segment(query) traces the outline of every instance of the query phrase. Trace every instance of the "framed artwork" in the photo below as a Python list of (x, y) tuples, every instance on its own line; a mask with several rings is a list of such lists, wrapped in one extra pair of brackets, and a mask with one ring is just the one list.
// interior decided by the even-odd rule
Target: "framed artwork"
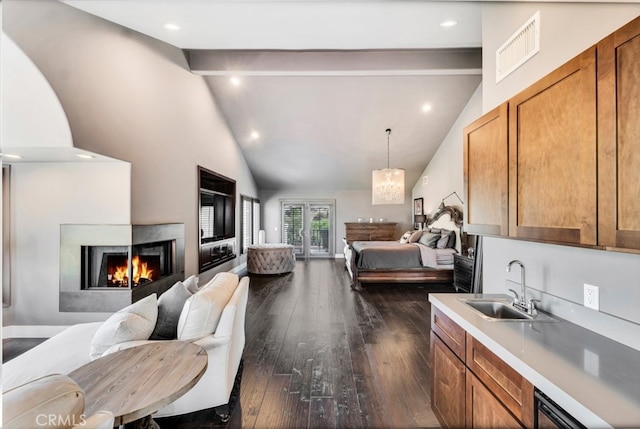
[(423, 213), (423, 198), (418, 198), (414, 199), (414, 215), (422, 215)]

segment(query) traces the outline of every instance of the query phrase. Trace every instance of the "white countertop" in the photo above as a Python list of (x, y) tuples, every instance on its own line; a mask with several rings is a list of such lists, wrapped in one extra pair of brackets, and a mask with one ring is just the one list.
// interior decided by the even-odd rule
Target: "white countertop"
[(556, 322), (506, 321), (490, 321), (461, 300), (471, 298), (510, 298), (504, 295), (444, 294), (430, 294), (429, 301), (503, 360), (564, 409), (589, 428), (614, 427), (640, 427), (640, 352), (555, 316)]

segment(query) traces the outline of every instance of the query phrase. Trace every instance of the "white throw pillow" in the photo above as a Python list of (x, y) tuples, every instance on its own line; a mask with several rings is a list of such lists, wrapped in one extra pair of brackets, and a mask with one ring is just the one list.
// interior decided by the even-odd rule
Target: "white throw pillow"
[(127, 341), (140, 340), (144, 340), (148, 339), (153, 331), (156, 324), (158, 314), (157, 301), (157, 296), (155, 293), (122, 309), (115, 313), (104, 322), (96, 332), (91, 342), (90, 355), (92, 361), (102, 356), (104, 352), (113, 345)]
[(217, 274), (215, 278), (200, 289), (186, 301), (178, 321), (177, 340), (190, 340), (203, 337), (214, 332), (216, 328), (225, 306), (233, 294), (240, 280), (236, 274), (224, 272)]
[(188, 291), (192, 293), (193, 294), (197, 293), (198, 289), (199, 279), (196, 275), (192, 275), (186, 279), (182, 282)]

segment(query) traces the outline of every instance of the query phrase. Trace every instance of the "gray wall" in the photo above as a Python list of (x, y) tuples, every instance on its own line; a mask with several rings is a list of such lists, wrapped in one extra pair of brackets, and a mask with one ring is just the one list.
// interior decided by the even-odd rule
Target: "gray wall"
[[(640, 306), (640, 255), (618, 253), (498, 238), (486, 237), (484, 241), (484, 292), (505, 292), (515, 284), (506, 281), (521, 282), (518, 269), (506, 273), (506, 263), (513, 259), (521, 259), (527, 268), (527, 284), (532, 296), (543, 298), (543, 307), (567, 319), (640, 350), (640, 321), (638, 310)], [(510, 3), (496, 2), (483, 4), (483, 57), (482, 112), (471, 118), (464, 118), (465, 124), (504, 101), (632, 19), (640, 13), (640, 4), (545, 3)], [(537, 10), (541, 11), (541, 52), (498, 84), (495, 84), (495, 50)], [(442, 157), (434, 158), (424, 172), (430, 175), (429, 180), (449, 180), (452, 191), (459, 187), (463, 177), (461, 151), (445, 148)], [(600, 286), (601, 312), (596, 312), (582, 306), (583, 283)], [(452, 143), (442, 143), (455, 145), (456, 137), (462, 147), (462, 130), (453, 128)], [(452, 169), (435, 175), (443, 163)], [(416, 183), (413, 195), (420, 195), (422, 183)], [(428, 192), (423, 191), (425, 198), (431, 198)]]
[[(130, 222), (134, 224), (185, 223), (185, 276), (198, 271), (198, 213), (197, 164), (237, 180), (237, 193), (257, 197), (257, 189), (244, 159), (202, 77), (189, 73), (183, 54), (179, 49), (138, 34), (55, 1), (20, 1), (4, 0), (3, 5), (3, 29), (33, 61), (47, 78), (60, 100), (70, 124), (74, 146), (131, 163), (129, 188), (122, 191), (130, 193)], [(20, 323), (56, 324), (71, 321), (56, 313), (50, 317), (36, 317), (34, 308), (24, 308), (14, 312), (15, 321)], [(53, 285), (34, 282), (23, 283), (16, 280), (16, 287), (34, 297), (49, 294)], [(219, 266), (215, 271), (229, 269), (236, 261)], [(203, 280), (211, 278), (214, 269), (202, 275)], [(57, 271), (50, 271), (49, 277), (55, 280)], [(52, 267), (58, 263), (57, 259), (48, 264)], [(239, 237), (239, 221), (235, 233)]]
[(182, 222), (186, 229), (186, 276), (197, 272), (197, 249), (198, 237), (197, 214), (197, 164), (236, 180), (238, 193), (257, 197), (257, 190), (251, 174), (241, 153), (203, 78), (189, 72), (183, 53), (179, 49), (100, 19), (58, 2), (40, 1), (4, 1), (4, 29), (32, 59), (45, 75), (56, 92), (68, 117), (74, 141), (74, 146), (130, 162), (132, 175), (131, 194), (131, 217), (134, 224)]
[[(424, 198), (424, 213), (434, 214), (444, 197), (455, 191), (464, 201), (463, 162), (463, 128), (482, 114), (482, 83), (476, 90), (459, 116), (427, 166), (421, 175), (421, 179), (416, 183), (412, 190), (413, 198)], [(462, 206), (459, 200), (454, 195), (446, 199), (445, 204), (455, 206), (462, 210)], [(423, 185), (422, 178), (428, 175), (428, 183)]]
[[(558, 3), (546, 2), (542, 3), (524, 2), (487, 2), (482, 4), (483, 86), (483, 111), (487, 112), (594, 44), (621, 26), (640, 14), (640, 4), (590, 3)], [(540, 51), (523, 65), (496, 85), (495, 76), (495, 51), (536, 12), (540, 10)]]
[(262, 208), (262, 227), (266, 234), (266, 241), (273, 243), (281, 242), (280, 227), (280, 202), (284, 199), (322, 199), (335, 200), (335, 217), (336, 221), (335, 236), (335, 254), (342, 254), (344, 246), (342, 240), (345, 235), (344, 222), (355, 222), (362, 217), (367, 223), (371, 217), (376, 221), (383, 217), (386, 221), (399, 223), (396, 229), (398, 239), (405, 230), (413, 229), (412, 210), (412, 201), (410, 195), (405, 195), (405, 205), (380, 205), (372, 206), (371, 201), (372, 196), (370, 190), (362, 191), (337, 191), (260, 191), (260, 197)]
[[(505, 291), (505, 278), (520, 282), (518, 270), (506, 274), (506, 263), (512, 259), (521, 259), (526, 265), (530, 286), (558, 298), (556, 312), (596, 331), (640, 349), (640, 319), (638, 311), (640, 307), (640, 255), (625, 254), (494, 238), (485, 239), (484, 286), (486, 291)], [(488, 111), (548, 73), (640, 14), (640, 4), (489, 3), (483, 6), (483, 111)], [(541, 12), (541, 51), (534, 57), (498, 84), (495, 84), (495, 50), (537, 10)], [(582, 308), (584, 282), (600, 287), (600, 313)], [(621, 330), (620, 320), (628, 322)]]

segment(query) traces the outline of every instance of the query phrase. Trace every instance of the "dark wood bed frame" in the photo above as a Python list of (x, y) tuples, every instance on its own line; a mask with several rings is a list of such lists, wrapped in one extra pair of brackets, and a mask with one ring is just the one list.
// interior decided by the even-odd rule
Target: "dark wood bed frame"
[[(352, 256), (350, 265), (353, 275), (351, 287), (355, 290), (361, 290), (361, 283), (453, 283), (453, 269), (419, 268), (385, 269), (357, 269), (355, 262), (355, 257)], [(450, 206), (446, 206), (440, 208), (429, 221), (428, 226), (436, 221), (445, 214), (448, 214), (456, 226), (461, 230), (463, 223), (462, 213), (457, 208)], [(466, 249), (467, 241), (466, 234), (460, 231), (461, 249)]]

